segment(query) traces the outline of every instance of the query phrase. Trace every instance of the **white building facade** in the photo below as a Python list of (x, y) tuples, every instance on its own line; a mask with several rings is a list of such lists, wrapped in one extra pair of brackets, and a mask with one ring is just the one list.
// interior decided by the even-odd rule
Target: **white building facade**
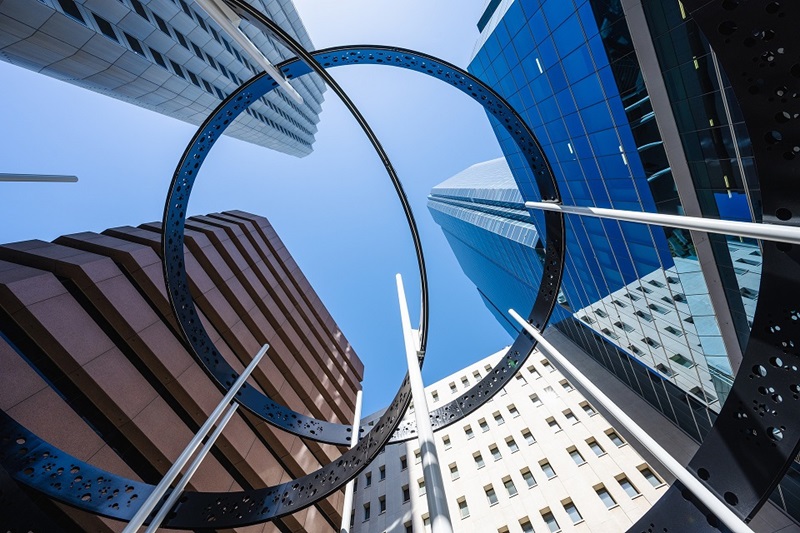
[[(512, 383), (471, 416), (434, 434), (454, 531), (471, 532), (538, 532), (573, 531), (610, 533), (627, 530), (668, 488), (658, 473), (620, 435), (580, 392), (537, 351), (531, 356)], [(389, 446), (357, 479), (351, 518), (351, 532), (430, 532), (424, 481), (417, 440), (401, 444)], [(425, 388), (431, 409), (469, 388), (504, 355), (505, 349)], [(377, 419), (377, 414), (363, 419), (367, 425)]]
[[(3, 0), (0, 4), (0, 59), (85, 88), (197, 125), (201, 124), (214, 108), (239, 85), (261, 71), (252, 59), (191, 0)], [(226, 135), (297, 156), (311, 153), (323, 97), (324, 85), (318, 77), (311, 75), (290, 82), (303, 98), (305, 104), (299, 105), (279, 89), (256, 101), (227, 128)], [(292, 2), (288, 0), (251, 0), (253, 5), (267, 14), (307, 49), (313, 46)], [(243, 21), (241, 28), (274, 65), (292, 56), (269, 36)]]

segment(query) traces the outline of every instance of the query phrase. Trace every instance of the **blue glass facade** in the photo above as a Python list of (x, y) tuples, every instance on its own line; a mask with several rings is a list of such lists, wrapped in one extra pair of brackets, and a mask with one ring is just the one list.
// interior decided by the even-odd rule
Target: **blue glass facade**
[[(619, 0), (502, 0), (486, 21), (469, 70), (494, 88), (515, 107), (535, 133), (551, 163), (565, 204), (678, 214), (684, 212), (627, 21)], [(552, 322), (631, 388), (698, 441), (704, 438), (729, 390), (732, 371), (695, 247), (688, 232), (591, 218), (567, 217), (567, 259), (561, 297)], [(530, 239), (544, 232), (543, 216), (538, 211), (525, 218), (524, 200), (540, 200), (518, 151), (504, 127), (490, 119), (508, 165), (492, 162), (476, 165), (432, 189), (428, 208), (444, 231), (462, 267), (501, 324), (513, 334), (516, 327), (505, 316), (509, 307), (527, 312), (539, 283), (541, 244)], [(758, 210), (758, 184), (750, 162), (748, 141), (723, 74), (713, 70), (712, 53), (680, 9), (680, 4), (646, 0), (641, 5), (652, 31), (658, 59), (703, 215), (751, 221)], [(710, 243), (740, 345), (746, 343), (758, 293), (761, 259), (758, 243), (719, 238)], [(785, 509), (794, 510), (795, 475), (790, 472), (774, 499)], [(509, 176), (513, 177), (519, 192), (514, 196)]]

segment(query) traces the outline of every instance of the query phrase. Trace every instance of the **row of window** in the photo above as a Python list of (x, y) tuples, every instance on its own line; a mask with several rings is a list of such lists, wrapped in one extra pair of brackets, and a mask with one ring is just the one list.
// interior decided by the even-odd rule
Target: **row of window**
[[(120, 30), (131, 50), (138, 55), (147, 58), (145, 50), (149, 51), (154, 62), (166, 70), (170, 70), (183, 79), (206, 91), (213, 96), (217, 96), (221, 100), (227, 97), (227, 94), (192, 71), (183, 67), (171, 59), (167, 59), (159, 52), (150, 47), (146, 47), (137, 39), (126, 32)], [(237, 84), (243, 83), (236, 75), (228, 71), (221, 63), (216, 63), (210, 55), (206, 54), (194, 43), (188, 40), (178, 31), (172, 28), (178, 43), (191, 52), (190, 44), (199, 58), (204, 59), (213, 67), (217, 69)], [(149, 14), (138, 0), (130, 0), (132, 6), (137, 14), (152, 24), (150, 14), (162, 32), (171, 37), (170, 28), (163, 19), (154, 13)], [(246, 112), (253, 118), (278, 130), (300, 143), (310, 147), (309, 143), (257, 111), (247, 108)], [(74, 0), (57, 0), (64, 14), (87, 27), (89, 25)], [(123, 44), (120, 40), (113, 26), (102, 17), (90, 11), (98, 30), (106, 37), (119, 44)], [(208, 26), (216, 40), (225, 44), (227, 49), (238, 58), (250, 69), (254, 70), (252, 66), (244, 60), (226, 40), (218, 35), (214, 29)], [(276, 112), (294, 124), (308, 135), (312, 135), (309, 131), (298, 124), (289, 116), (266, 99), (262, 98), (263, 102)], [(200, 24), (205, 29), (206, 25)]]

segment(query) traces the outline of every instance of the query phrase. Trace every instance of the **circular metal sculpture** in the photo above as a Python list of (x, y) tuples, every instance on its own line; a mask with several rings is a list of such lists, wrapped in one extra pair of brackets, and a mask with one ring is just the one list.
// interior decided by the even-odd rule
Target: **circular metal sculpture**
[[(800, 251), (796, 246), (765, 242), (760, 295), (750, 340), (729, 397), (709, 435), (689, 465), (699, 478), (746, 521), (758, 511), (797, 455), (800, 445), (800, 371), (796, 360), (800, 341)], [(797, 41), (795, 24), (800, 18), (800, 6), (795, 2), (727, 0), (684, 0), (683, 4), (707, 36), (731, 80), (748, 127), (760, 176), (765, 222), (798, 226), (800, 212), (794, 159), (800, 156), (800, 63), (792, 45)], [(363, 469), (386, 443), (412, 437), (413, 426), (395, 429), (410, 400), (407, 378), (384, 416), (353, 450), (313, 474), (275, 487), (236, 493), (186, 493), (165, 525), (174, 528), (238, 527), (292, 513), (332, 493)], [(53, 448), (3, 414), (0, 453), (1, 464), (14, 478), (71, 505), (118, 519), (130, 518), (152, 487), (100, 471)], [(421, 72), (446, 81), (482, 104), (501, 124), (505, 124), (525, 155), (543, 199), (559, 201), (558, 192), (549, 168), (528, 128), (498, 95), (468, 74), (437, 59), (411, 51), (384, 47), (349, 47), (311, 53), (324, 68), (360, 63), (393, 65)], [(252, 79), (222, 103), (200, 130), (179, 167), (167, 212), (176, 211), (165, 227), (165, 244), (171, 253), (163, 258), (183, 270), (182, 232), (186, 201), (199, 166), (215, 139), (249, 102), (271, 90), (275, 83), (263, 75)], [(724, 527), (677, 482), (631, 530), (636, 532), (717, 530)], [(534, 345), (523, 333), (497, 367), (468, 393), (431, 414), (436, 429), (457, 421), (482, 405), (512, 377)], [(535, 327), (543, 329), (552, 310), (560, 281), (564, 255), (563, 218), (550, 212), (546, 216), (547, 264), (530, 320)], [(247, 408), (295, 434), (343, 444), (350, 438), (337, 426), (308, 418), (293, 422), (293, 413), (252, 390), (237, 397)], [(227, 0), (240, 16), (291, 44), (296, 44), (268, 19), (240, 0)], [(291, 59), (280, 66), (287, 77), (297, 77), (313, 70), (332, 81), (304, 50), (289, 46), (306, 63)], [(220, 366), (221, 360), (201, 338), (198, 355), (224, 387), (236, 377)], [(191, 321), (191, 295), (178, 289), (175, 301), (179, 314)], [(359, 119), (360, 115), (333, 81), (332, 86)], [(387, 159), (383, 159), (389, 173), (396, 178)], [(379, 153), (384, 154), (376, 140), (371, 138)]]
[[(337, 490), (369, 464), (391, 437), (410, 402), (410, 389), (407, 376), (387, 411), (358, 445), (336, 461), (307, 476), (273, 487), (234, 493), (186, 493), (164, 523), (166, 527), (191, 529), (236, 527), (268, 520), (298, 511)], [(200, 128), (178, 166), (165, 210), (164, 233), (164, 261), (170, 295), (180, 323), (199, 360), (223, 387), (229, 387), (237, 376), (216, 351), (199, 323), (188, 288), (183, 257), (183, 228), (190, 191), (205, 156), (226, 127), (253, 101), (275, 88), (276, 83), (264, 74), (247, 82), (223, 102)], [(100, 470), (54, 448), (3, 414), (3, 429), (0, 441), (0, 461), (18, 480), (70, 505), (112, 518), (130, 519), (154, 486), (135, 482)], [(409, 50), (386, 47), (356, 46), (317, 51), (307, 64), (293, 58), (279, 66), (288, 78), (298, 77), (314, 70), (352, 64), (381, 64), (414, 70), (445, 81), (473, 98), (508, 129), (528, 162), (533, 184), (538, 185), (543, 199), (559, 200), (556, 182), (540, 148), (529, 129), (508, 104), (488, 87), (461, 69), (432, 57)], [(237, 401), (271, 424), (310, 439), (341, 444), (349, 443), (350, 427), (319, 421), (280, 406), (249, 386), (237, 395)], [(496, 368), (465, 397), (444, 409), (437, 422), (438, 427), (454, 422), (478, 407), (501, 389), (532, 350), (533, 340), (522, 334)], [(530, 319), (539, 327), (544, 327), (555, 305), (564, 257), (563, 214), (551, 213), (546, 216), (547, 249), (545, 273)], [(263, 28), (269, 20), (256, 13), (251, 21), (264, 20)], [(359, 119), (360, 115), (345, 96), (345, 102)], [(57, 481), (65, 472), (70, 472), (65, 482)], [(384, 162), (392, 176), (391, 164), (384, 156)], [(361, 125), (371, 135), (365, 122), (360, 118)], [(408, 223), (415, 232), (412, 218)]]

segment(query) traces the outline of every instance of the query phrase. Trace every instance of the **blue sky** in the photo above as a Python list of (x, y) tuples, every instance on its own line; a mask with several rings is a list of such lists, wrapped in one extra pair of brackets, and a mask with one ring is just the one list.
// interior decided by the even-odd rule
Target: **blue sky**
[[(238, 208), (267, 216), (365, 363), (364, 414), (387, 405), (406, 370), (394, 277), (397, 272), (403, 273), (414, 324), (419, 320), (418, 281), (412, 245), (400, 206), (382, 165), (353, 119), (331, 92), (327, 92), (313, 154), (302, 160), (226, 137), (216, 144), (201, 172), (189, 208), (190, 215)], [(193, 126), (0, 62), (0, 77), (3, 81), (3, 141), (0, 145), (0, 172), (79, 175), (78, 184), (2, 184), (0, 243), (38, 238), (46, 241), (66, 233), (137, 224), (160, 219), (167, 188), (177, 161), (194, 131)], [(429, 384), (501, 348), (511, 341), (483, 305), (473, 285), (465, 278), (438, 226), (433, 223), (426, 207), (426, 197), (433, 186), (472, 164), (502, 155), (481, 107), (448, 86), (415, 73), (377, 66), (350, 66), (331, 71), (373, 127), (398, 170), (418, 220), (429, 269), (431, 296), (430, 342), (423, 377)], [(386, 44), (418, 49), (465, 67), (479, 34), (475, 26), (484, 5), (483, 0), (449, 0), (404, 2), (295, 0), (316, 48), (347, 44)]]

